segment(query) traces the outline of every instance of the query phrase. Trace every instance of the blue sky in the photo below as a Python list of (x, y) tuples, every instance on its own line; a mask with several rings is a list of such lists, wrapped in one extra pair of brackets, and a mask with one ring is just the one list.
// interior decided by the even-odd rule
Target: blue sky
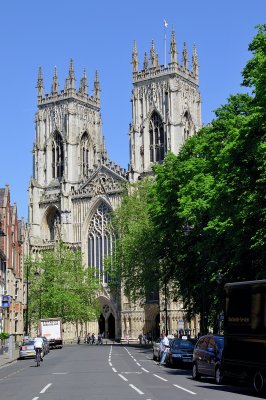
[(164, 61), (164, 19), (168, 20), (167, 41), (168, 46), (172, 26), (175, 31), (179, 55), (181, 55), (184, 41), (186, 41), (190, 58), (194, 42), (198, 52), (200, 68), (200, 89), (202, 97), (202, 118), (204, 123), (209, 123), (214, 116), (213, 110), (225, 103), (230, 94), (248, 90), (241, 88), (241, 72), (251, 54), (248, 50), (248, 45), (256, 33), (255, 25), (266, 23), (266, 0), (245, 1), (241, 0), (225, 0), (217, 2), (213, 0), (191, 0), (186, 2), (178, 0), (151, 1), (137, 0), (130, 2), (119, 0), (108, 1), (70, 0), (10, 0), (1, 2), (0, 9), (1, 64), (0, 69), (1, 104), (0, 111), (0, 188), (9, 183), (11, 191), (11, 203), (17, 202), (18, 215), (27, 219), (27, 189), (32, 170), (32, 148), (35, 136), (34, 127), (34, 116), (37, 109), (36, 87), (38, 67), (42, 66), (46, 94), (50, 92), (54, 66), (58, 69), (60, 90), (64, 89), (64, 84), (68, 71), (70, 58), (74, 59), (75, 74), (78, 86), (84, 67), (86, 67), (90, 94), (92, 89), (95, 70), (98, 69), (101, 88), (101, 102), (103, 126), (109, 157), (123, 167), (127, 168), (129, 157), (128, 132), (131, 119), (131, 105), (130, 101), (132, 86), (131, 57), (134, 38), (136, 40), (140, 63), (142, 67), (144, 51), (149, 52), (153, 38), (162, 65)]

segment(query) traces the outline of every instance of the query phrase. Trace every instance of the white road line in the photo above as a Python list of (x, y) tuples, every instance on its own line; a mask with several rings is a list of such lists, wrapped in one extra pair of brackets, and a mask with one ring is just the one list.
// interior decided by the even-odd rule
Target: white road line
[(66, 372), (57, 372), (52, 374), (56, 375), (64, 375), (69, 373)]
[(174, 386), (191, 394), (196, 395), (196, 393), (182, 387), (175, 384), (172, 386)]
[(122, 375), (120, 374), (117, 375), (120, 376), (124, 381), (128, 381), (129, 380)]
[(144, 392), (143, 392), (136, 387), (132, 384), (129, 384), (130, 388), (131, 387), (140, 394), (144, 394)]
[(41, 394), (45, 393), (45, 391), (53, 384), (51, 383), (47, 384), (40, 392)]
[(149, 371), (142, 367), (141, 368), (142, 370), (148, 373), (149, 373)]
[(114, 368), (112, 368), (113, 372), (117, 373), (116, 372), (118, 371)]
[(35, 397), (31, 400), (38, 400), (39, 398), (40, 397)]
[(153, 374), (154, 376), (162, 380), (167, 382), (168, 380), (159, 376), (155, 374)]
[(135, 363), (139, 366), (140, 366), (142, 365), (137, 362)]
[(110, 362), (109, 363), (109, 364), (112, 368), (112, 363)]

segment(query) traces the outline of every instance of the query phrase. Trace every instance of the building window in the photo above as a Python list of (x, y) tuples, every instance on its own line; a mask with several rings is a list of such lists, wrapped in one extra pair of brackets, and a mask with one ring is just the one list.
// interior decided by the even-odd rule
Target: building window
[(166, 141), (164, 129), (162, 120), (158, 114), (153, 112), (149, 125), (150, 148), (150, 162), (160, 162), (164, 159), (166, 151)]
[(52, 176), (55, 180), (55, 178), (61, 179), (63, 177), (64, 169), (64, 154), (63, 141), (61, 135), (57, 132), (56, 132), (53, 139), (52, 146)]
[(104, 284), (108, 283), (108, 277), (104, 269), (104, 258), (111, 255), (114, 244), (114, 236), (110, 227), (110, 208), (102, 202), (98, 207), (91, 221), (89, 226), (88, 239), (88, 266), (95, 268), (96, 275), (99, 279), (100, 283)]

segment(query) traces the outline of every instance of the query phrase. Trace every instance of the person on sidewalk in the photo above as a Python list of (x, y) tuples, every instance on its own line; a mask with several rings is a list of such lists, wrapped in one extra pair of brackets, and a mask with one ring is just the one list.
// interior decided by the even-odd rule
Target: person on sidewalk
[(166, 354), (167, 354), (169, 347), (169, 341), (163, 330), (160, 343), (160, 350), (161, 358), (159, 363), (157, 364), (160, 365), (164, 365), (165, 363)]

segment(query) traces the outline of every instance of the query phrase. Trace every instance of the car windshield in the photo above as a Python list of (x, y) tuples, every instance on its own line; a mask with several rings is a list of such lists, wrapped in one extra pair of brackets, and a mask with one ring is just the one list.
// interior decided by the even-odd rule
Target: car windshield
[(22, 342), (22, 346), (25, 346), (34, 345), (34, 340), (30, 340), (32, 341), (24, 341)]
[(172, 347), (174, 350), (181, 349), (194, 349), (194, 345), (191, 341), (187, 340), (177, 340), (179, 341), (174, 341)]

